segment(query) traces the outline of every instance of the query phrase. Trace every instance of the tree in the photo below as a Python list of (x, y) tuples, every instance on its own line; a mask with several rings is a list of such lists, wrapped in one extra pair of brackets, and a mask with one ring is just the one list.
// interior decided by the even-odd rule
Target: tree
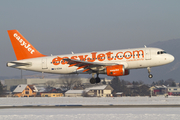
[(156, 85), (154, 81), (153, 82), (151, 85), (152, 86)]
[(3, 96), (4, 91), (3, 90), (3, 85), (1, 84), (1, 80), (0, 82), (0, 96)]
[(171, 87), (176, 87), (176, 83), (173, 81), (171, 85)]
[(124, 95), (130, 95), (131, 93), (131, 92), (126, 86), (129, 82), (122, 80), (119, 79), (119, 77), (114, 77), (111, 82), (111, 84), (110, 84), (113, 89), (114, 89), (113, 93), (119, 92), (123, 92)]
[(67, 89), (68, 90), (72, 89), (75, 85), (77, 86), (81, 85), (82, 82), (81, 81), (79, 77), (80, 76), (74, 75), (64, 75), (64, 76), (59, 78), (59, 81), (62, 82), (63, 86), (63, 88)]
[(166, 80), (165, 83), (166, 86), (175, 87), (176, 85), (175, 81), (174, 80), (170, 78), (171, 79)]
[(110, 83), (111, 87), (115, 90), (114, 91), (118, 92), (122, 92), (121, 89), (122, 84), (119, 78), (120, 77), (114, 77), (111, 81), (111, 85)]
[(47, 81), (46, 84), (47, 87), (53, 87), (57, 84), (53, 81)]
[(170, 78), (171, 79), (168, 79), (164, 81), (165, 80), (160, 80), (155, 83), (153, 81), (152, 86), (157, 85), (162, 86), (163, 85), (167, 86), (176, 87), (176, 85), (175, 80), (174, 80)]
[(147, 85), (143, 85), (139, 87), (138, 94), (141, 96), (149, 96), (150, 95), (150, 91), (148, 86)]

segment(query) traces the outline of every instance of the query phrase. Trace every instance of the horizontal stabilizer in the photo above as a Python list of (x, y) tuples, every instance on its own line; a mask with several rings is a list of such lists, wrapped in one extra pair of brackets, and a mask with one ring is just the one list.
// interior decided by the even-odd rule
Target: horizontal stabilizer
[(8, 67), (12, 67), (23, 66), (27, 66), (31, 65), (31, 63), (27, 63), (17, 62), (8, 62), (7, 65)]

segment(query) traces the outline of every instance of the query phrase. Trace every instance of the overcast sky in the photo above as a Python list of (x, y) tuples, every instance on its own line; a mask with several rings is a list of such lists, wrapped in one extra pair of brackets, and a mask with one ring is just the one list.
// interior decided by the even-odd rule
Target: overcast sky
[(6, 62), (16, 60), (13, 49), (6, 30), (12, 29), (16, 29), (37, 49), (42, 53), (46, 55), (55, 54), (53, 55), (64, 54), (69, 54), (72, 50), (74, 53), (105, 50), (109, 50), (126, 48), (141, 47), (157, 41), (167, 41), (165, 40), (180, 38), (180, 0), (106, 0), (36, 0), (38, 1), (32, 0), (4, 0), (0, 2), (0, 57), (0, 76), (19, 75), (20, 71), (16, 69), (6, 67)]

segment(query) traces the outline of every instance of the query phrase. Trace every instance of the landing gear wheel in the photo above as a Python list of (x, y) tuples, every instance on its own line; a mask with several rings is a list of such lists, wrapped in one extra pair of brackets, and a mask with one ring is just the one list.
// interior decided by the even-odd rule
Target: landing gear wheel
[(148, 77), (151, 78), (154, 76), (151, 74), (149, 74)]
[(154, 76), (151, 74), (150, 75), (151, 71), (150, 67), (147, 67), (148, 72), (149, 74), (148, 77), (151, 78)]
[[(99, 73), (93, 73), (92, 74), (92, 79), (91, 77), (90, 81), (91, 84), (100, 83), (101, 81), (101, 79), (99, 77)], [(94, 76), (96, 74), (97, 74), (97, 77), (95, 79)]]
[(99, 73), (97, 73), (96, 82), (96, 83), (100, 83), (101, 79), (99, 77)]
[(96, 77), (96, 83), (100, 83), (101, 79), (98, 77)]
[(90, 81), (91, 84), (95, 84), (96, 83), (96, 79), (95, 78), (91, 78)]

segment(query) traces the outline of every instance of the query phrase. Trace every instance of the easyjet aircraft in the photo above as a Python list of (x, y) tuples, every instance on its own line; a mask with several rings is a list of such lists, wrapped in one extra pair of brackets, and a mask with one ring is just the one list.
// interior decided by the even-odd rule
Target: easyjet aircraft
[[(42, 54), (33, 47), (17, 30), (8, 30), (8, 32), (17, 60), (18, 61), (8, 62), (6, 66), (11, 67), (26, 70), (42, 72), (48, 73), (65, 74), (92, 74), (92, 78), (90, 79), (90, 83), (92, 84), (99, 83), (100, 81), (99, 74), (106, 74), (109, 76), (121, 76), (128, 75), (130, 69), (147, 68), (149, 74), (149, 78), (150, 78), (154, 77), (150, 73), (150, 68), (153, 67), (163, 65), (170, 63), (174, 61), (174, 57), (172, 55), (168, 54), (163, 50), (158, 48), (149, 48), (145, 46), (144, 48), (124, 49), (118, 50), (114, 50), (95, 52), (84, 53), (74, 54), (75, 53), (63, 55), (47, 56)], [(95, 79), (94, 75), (96, 74), (98, 75)]]

